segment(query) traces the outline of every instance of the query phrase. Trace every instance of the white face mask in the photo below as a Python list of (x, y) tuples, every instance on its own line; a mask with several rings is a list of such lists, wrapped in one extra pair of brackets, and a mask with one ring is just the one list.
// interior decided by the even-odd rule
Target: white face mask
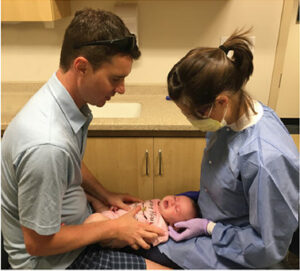
[(193, 126), (197, 128), (202, 131), (207, 132), (214, 132), (220, 129), (226, 125), (227, 125), (227, 123), (225, 119), (225, 116), (227, 112), (227, 103), (221, 122), (218, 121), (210, 118), (211, 110), (212, 112), (213, 104), (209, 112), (208, 117), (207, 119), (199, 119), (187, 118)]

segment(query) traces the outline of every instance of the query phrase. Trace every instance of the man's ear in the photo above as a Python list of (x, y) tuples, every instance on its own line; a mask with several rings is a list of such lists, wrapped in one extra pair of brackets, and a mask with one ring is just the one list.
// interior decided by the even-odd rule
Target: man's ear
[(89, 61), (85, 58), (81, 56), (80, 56), (76, 58), (75, 58), (73, 62), (73, 67), (76, 72), (82, 74), (80, 75), (85, 75), (87, 71), (89, 68)]

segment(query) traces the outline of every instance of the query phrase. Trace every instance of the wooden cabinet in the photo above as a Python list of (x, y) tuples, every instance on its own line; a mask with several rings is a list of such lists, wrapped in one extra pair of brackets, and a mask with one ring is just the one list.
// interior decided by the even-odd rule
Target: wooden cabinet
[(153, 138), (105, 138), (99, 137), (101, 138), (88, 138), (85, 152), (84, 161), (87, 166), (100, 182), (109, 190), (116, 192), (120, 192), (129, 193), (133, 195), (138, 196), (144, 199), (151, 198), (153, 194), (153, 180), (151, 171), (153, 166), (149, 160), (149, 175), (146, 174), (146, 153), (147, 149), (152, 154), (153, 146)]
[(39, 21), (48, 22), (56, 20), (70, 15), (71, 13), (69, 0), (1, 0), (1, 19), (3, 22), (16, 21)]
[(168, 194), (175, 194), (190, 190), (199, 190), (200, 184), (200, 178), (201, 164), (203, 153), (206, 143), (204, 138), (154, 138), (153, 151), (153, 176), (154, 180), (153, 189), (154, 190), (153, 195), (158, 198), (160, 198)]
[(205, 138), (155, 138), (151, 137), (139, 138), (113, 137), (107, 138), (98, 137), (100, 138), (88, 138), (84, 160), (87, 166), (102, 184), (111, 191), (127, 193), (137, 196), (143, 199), (160, 198), (168, 194), (173, 194), (191, 190), (198, 190), (200, 183), (200, 170), (202, 157), (205, 146)]
[[(84, 162), (101, 183), (109, 190), (116, 192), (128, 193), (139, 197), (143, 199), (157, 198), (161, 198), (166, 195), (178, 193), (191, 190), (198, 190), (200, 183), (200, 170), (203, 153), (205, 146), (205, 138), (149, 137), (136, 138), (134, 137), (90, 137), (87, 141), (87, 145), (84, 158)], [(299, 150), (299, 135), (292, 135), (292, 136)]]

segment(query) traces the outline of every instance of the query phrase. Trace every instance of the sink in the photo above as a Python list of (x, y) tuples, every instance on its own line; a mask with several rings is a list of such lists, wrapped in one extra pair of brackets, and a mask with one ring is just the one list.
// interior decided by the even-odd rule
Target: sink
[(107, 103), (102, 107), (100, 107), (89, 105), (89, 107), (91, 110), (94, 118), (137, 118), (140, 116), (141, 110), (141, 104), (139, 103)]

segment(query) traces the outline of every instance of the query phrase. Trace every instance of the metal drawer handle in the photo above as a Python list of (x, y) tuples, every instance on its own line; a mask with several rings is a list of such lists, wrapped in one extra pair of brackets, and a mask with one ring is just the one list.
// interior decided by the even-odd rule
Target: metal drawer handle
[(145, 153), (146, 161), (146, 175), (149, 176), (149, 165), (148, 167), (149, 161), (149, 153), (147, 149)]
[(159, 158), (159, 175), (162, 176), (162, 151), (160, 148), (158, 152)]

